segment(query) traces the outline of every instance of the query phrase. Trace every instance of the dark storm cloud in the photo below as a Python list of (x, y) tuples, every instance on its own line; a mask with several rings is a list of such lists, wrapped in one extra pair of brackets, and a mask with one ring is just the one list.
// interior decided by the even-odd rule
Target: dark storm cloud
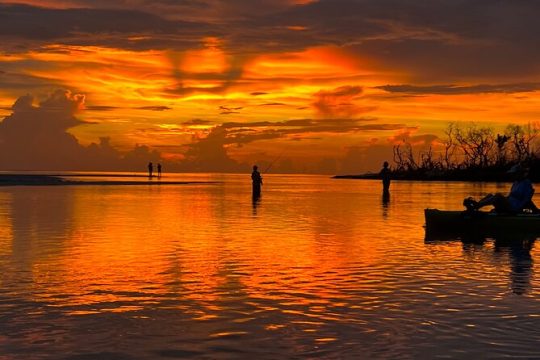
[(221, 21), (224, 19), (240, 19), (253, 17), (253, 14), (266, 14), (273, 13), (293, 4), (288, 0), (259, 0), (255, 1), (249, 0), (117, 0), (113, 1), (107, 0), (69, 0), (69, 4), (85, 7), (128, 8), (135, 8), (170, 19), (197, 19), (217, 21)]
[(196, 139), (193, 143), (186, 145), (185, 159), (182, 166), (199, 171), (240, 171), (246, 169), (246, 165), (240, 164), (229, 157), (227, 150), (229, 146), (240, 146), (258, 141), (277, 139), (287, 139), (293, 141), (312, 140), (321, 139), (312, 134), (327, 133), (341, 134), (366, 131), (397, 130), (401, 131), (407, 127), (403, 124), (381, 124), (371, 123), (373, 119), (304, 119), (288, 120), (280, 122), (266, 122), (268, 121), (242, 123), (238, 122), (227, 122), (212, 128), (206, 137)]
[[(285, 138), (291, 135), (309, 135), (317, 133), (332, 133), (337, 134), (361, 132), (362, 131), (374, 131), (399, 130), (404, 128), (405, 124), (387, 124), (371, 123), (372, 119), (348, 119), (304, 119), (288, 120), (280, 122), (271, 122), (267, 121), (255, 122), (226, 122), (212, 129), (212, 132), (219, 131), (223, 145), (234, 144), (247, 144), (255, 141), (272, 139)], [(202, 139), (199, 141), (206, 141)]]
[[(44, 77), (30, 75), (18, 72), (4, 71), (0, 71), (0, 89), (11, 90), (18, 91), (25, 90), (29, 91), (56, 88), (60, 87), (60, 83), (56, 80), (51, 79)], [(5, 64), (2, 66), (7, 67)]]
[(81, 145), (78, 141), (68, 130), (76, 126), (90, 123), (77, 119), (76, 114), (83, 106), (85, 99), (83, 95), (75, 94), (65, 90), (57, 90), (36, 106), (31, 95), (23, 96), (17, 99), (11, 108), (12, 112), (0, 122), (0, 168), (4, 170), (104, 170), (136, 170), (148, 161), (160, 161), (160, 154), (143, 145), (136, 145), (134, 149), (125, 153), (121, 153), (113, 148), (108, 137), (100, 138), (99, 143), (93, 143), (88, 146)]
[(208, 125), (213, 124), (213, 122), (208, 120), (200, 119), (191, 119), (193, 120), (189, 120), (182, 123), (182, 125), (187, 126), (193, 126)]
[(167, 106), (142, 106), (140, 107), (136, 107), (135, 109), (141, 110), (158, 111), (164, 111), (173, 109)]
[(540, 83), (518, 83), (516, 84), (511, 84), (489, 85), (488, 84), (469, 86), (445, 85), (422, 86), (408, 85), (387, 85), (374, 87), (392, 93), (401, 93), (417, 95), (428, 95), (432, 94), (449, 95), (474, 94), (485, 93), (516, 93), (531, 92), (540, 90)]
[[(217, 28), (208, 23), (172, 20), (166, 20), (161, 16), (149, 12), (159, 4), (163, 6), (175, 2), (161, 1), (139, 1), (135, 3), (128, 1), (117, 4), (112, 10), (110, 2), (102, 2), (103, 9), (96, 9), (99, 3), (82, 1), (78, 3), (94, 8), (62, 9), (51, 9), (21, 5), (0, 5), (4, 19), (0, 24), (0, 34), (7, 36), (17, 36), (25, 38), (62, 38), (68, 33), (133, 33), (149, 31), (160, 34), (199, 34), (212, 30), (220, 30), (221, 36), (245, 39), (256, 38), (261, 46), (293, 45), (295, 48), (329, 43), (336, 44), (348, 44), (352, 42), (380, 39), (443, 39), (447, 42), (465, 40), (493, 40), (512, 41), (518, 39), (522, 42), (533, 43), (540, 27), (540, 23), (536, 21), (540, 3), (534, 0), (503, 1), (499, 0), (471, 0), (451, 1), (443, 0), (421, 1), (385, 0), (323, 0), (300, 6), (285, 6), (285, 2), (267, 1), (262, 2), (242, 1), (199, 1), (183, 2), (183, 7), (199, 9), (202, 4), (207, 7), (207, 12), (218, 17), (217, 9), (222, 10), (221, 14), (243, 13), (244, 17), (220, 16), (219, 23), (228, 25)], [(290, 31), (290, 25), (302, 26), (305, 31)], [(272, 40), (273, 45), (265, 44), (264, 39)], [(275, 11), (260, 11), (264, 6)], [(259, 11), (249, 11), (255, 6)], [(132, 10), (136, 5), (139, 10)]]
[[(55, 42), (73, 45), (91, 45), (114, 46), (137, 49), (162, 48), (167, 46), (180, 48), (198, 44), (200, 37), (211, 34), (214, 27), (208, 24), (197, 23), (185, 21), (171, 21), (149, 13), (128, 9), (94, 9), (84, 8), (62, 9), (53, 9), (24, 5), (0, 4), (0, 37), (7, 41), (11, 39), (20, 42), (16, 45), (23, 46), (25, 40), (37, 43)], [(139, 41), (130, 40), (125, 35), (146, 35)]]
[(287, 104), (278, 102), (272, 102), (274, 103), (268, 103), (260, 104), (257, 106), (288, 106)]
[[(284, 50), (289, 50), (321, 45), (338, 45), (361, 58), (369, 58), (380, 68), (406, 69), (418, 80), (432, 80), (434, 76), (448, 79), (516, 76), (538, 76), (540, 68), (537, 61), (540, 54), (540, 49), (537, 45), (537, 35), (540, 31), (540, 24), (537, 20), (537, 15), (540, 11), (540, 2), (533, 0), (505, 1), (497, 0), (469, 0), (451, 1), (443, 0), (421, 1), (385, 0), (323, 0), (306, 5), (291, 8), (279, 14), (251, 20), (252, 32), (235, 34), (237, 43), (252, 44), (256, 33), (260, 44)], [(306, 31), (292, 32), (283, 27), (287, 24), (303, 26)]]
[[(199, 92), (210, 93), (222, 93), (227, 90), (230, 86), (234, 85), (242, 76), (244, 69), (244, 65), (247, 57), (243, 55), (239, 55), (231, 57), (231, 61), (227, 70), (222, 73), (207, 72), (200, 74), (195, 74), (184, 71), (180, 66), (182, 59), (182, 54), (171, 54), (170, 59), (174, 69), (172, 75), (175, 81), (175, 84), (163, 90), (162, 95), (171, 98), (176, 98), (179, 96), (184, 96)], [(199, 87), (185, 86), (185, 79), (210, 80), (218, 80), (220, 85), (202, 88)]]
[(227, 134), (226, 130), (219, 126), (212, 129), (207, 136), (192, 143), (187, 145), (187, 149), (184, 154), (185, 158), (182, 165), (195, 171), (239, 171), (244, 167), (234, 160), (230, 158), (225, 147), (229, 143), (226, 138)]
[(432, 40), (372, 40), (348, 47), (349, 51), (359, 56), (369, 56), (380, 69), (406, 70), (415, 81), (429, 82), (438, 81), (462, 81), (466, 79), (477, 81), (485, 81), (486, 78), (501, 81), (508, 81), (508, 79), (518, 79), (522, 81), (526, 79), (538, 79), (540, 67), (535, 59), (540, 55), (540, 51), (535, 47), (525, 45), (518, 39), (514, 42), (498, 42), (494, 39), (488, 43), (480, 44), (454, 43)]
[(267, 17), (272, 24), (289, 22), (304, 26), (311, 32), (335, 41), (341, 36), (341, 43), (358, 40), (402, 38), (417, 39), (443, 39), (447, 41), (490, 40), (514, 40), (519, 38), (526, 41), (533, 41), (540, 27), (537, 17), (540, 7), (540, 3), (534, 0), (461, 0), (457, 1), (439, 0), (424, 1), (382, 0), (322, 0), (300, 7), (295, 7), (273, 17)]
[(12, 114), (4, 119), (0, 124), (0, 157), (4, 165), (15, 167), (21, 165), (25, 168), (33, 168), (43, 162), (45, 166), (64, 159), (70, 163), (75, 162), (82, 150), (75, 137), (67, 132), (68, 129), (83, 123), (74, 116), (75, 111), (84, 103), (84, 97), (63, 91), (58, 91), (37, 106), (33, 105), (34, 98), (29, 95), (20, 97), (12, 106)]
[[(121, 107), (105, 105), (85, 105), (84, 109), (91, 111), (115, 111), (113, 110), (124, 109)], [(141, 106), (139, 107), (134, 107), (133, 109), (139, 110), (154, 111), (164, 111), (173, 109), (167, 106)]]
[(155, 15), (140, 11), (128, 9), (91, 9), (87, 8), (53, 9), (23, 5), (0, 4), (0, 10), (2, 14), (2, 22), (0, 22), (0, 35), (5, 36), (15, 36), (30, 39), (50, 39), (61, 38), (71, 35), (84, 33), (88, 34), (111, 33), (127, 33), (150, 32), (160, 34), (168, 34), (183, 33), (200, 34), (201, 24), (183, 21), (169, 21)]
[(279, 122), (262, 121), (256, 122), (226, 122), (220, 125), (221, 127), (230, 129), (239, 128), (247, 128), (251, 129), (265, 127), (281, 128), (284, 127), (299, 127), (308, 128), (318, 126), (324, 126), (333, 127), (337, 126), (346, 127), (354, 127), (361, 123), (370, 122), (376, 119), (368, 118), (364, 118), (360, 119), (301, 119), (287, 120)]
[(353, 116), (363, 111), (361, 108), (350, 103), (355, 97), (361, 95), (363, 91), (362, 87), (358, 86), (342, 86), (332, 90), (322, 90), (314, 94), (315, 100), (313, 104), (314, 107), (319, 114), (326, 117), (343, 116)]
[(91, 106), (89, 105), (85, 105), (85, 109), (91, 111), (111, 111), (116, 110), (121, 108), (115, 106), (99, 105), (95, 105)]
[(235, 107), (225, 106), (223, 105), (218, 107), (219, 110), (221, 115), (237, 114), (244, 108), (242, 107)]
[[(219, 1), (215, 0), (193, 1), (147, 1), (91, 2), (82, 0), (71, 2), (92, 8), (55, 9), (18, 5), (0, 5), (0, 35), (3, 40), (2, 48), (35, 48), (36, 43), (52, 42), (73, 45), (95, 45), (121, 47), (131, 49), (187, 49), (199, 46), (202, 37), (215, 36), (222, 39), (226, 51), (241, 59), (234, 67), (234, 72), (225, 76), (231, 81), (237, 79), (247, 58), (266, 52), (298, 51), (312, 46), (335, 45), (362, 58), (368, 58), (382, 68), (401, 69), (410, 72), (415, 80), (427, 81), (437, 77), (454, 81), (463, 77), (471, 78), (525, 76), (538, 77), (540, 70), (537, 60), (540, 55), (537, 38), (540, 28), (537, 16), (540, 12), (540, 2), (535, 0), (437, 0), (425, 1), (383, 0), (322, 0), (303, 5), (292, 6), (285, 1)], [(168, 90), (172, 95), (186, 95), (197, 90), (180, 85)], [(220, 92), (228, 88), (225, 84), (209, 91)]]
[[(338, 45), (359, 56), (374, 59), (379, 66), (413, 71), (413, 75), (423, 81), (448, 74), (450, 78), (460, 76), (480, 77), (494, 75), (537, 75), (539, 71), (537, 38), (540, 28), (537, 16), (540, 11), (540, 2), (533, 0), (440, 0), (424, 1), (382, 0), (323, 0), (304, 5), (286, 6), (286, 1), (249, 1), (245, 0), (223, 1), (212, 0), (190, 1), (146, 1), (142, 0), (100, 1), (73, 0), (69, 3), (88, 8), (68, 9), (54, 9), (21, 5), (0, 5), (0, 35), (4, 41), (0, 47), (17, 46), (35, 48), (25, 40), (62, 43), (74, 45), (98, 45), (122, 47), (133, 49), (185, 49), (199, 46), (201, 37), (213, 35), (223, 39), (228, 52), (251, 56), (267, 51), (298, 51), (310, 46)], [(180, 85), (167, 90), (173, 95), (190, 94), (198, 90)], [(237, 79), (242, 67), (241, 62), (234, 73), (225, 75), (229, 79)], [(199, 19), (195, 21), (170, 20), (179, 17)], [(291, 31), (290, 26), (301, 26), (304, 31)], [(227, 88), (221, 86), (209, 91), (218, 93)], [(217, 74), (201, 74), (216, 79)], [(256, 91), (253, 96), (264, 94)]]

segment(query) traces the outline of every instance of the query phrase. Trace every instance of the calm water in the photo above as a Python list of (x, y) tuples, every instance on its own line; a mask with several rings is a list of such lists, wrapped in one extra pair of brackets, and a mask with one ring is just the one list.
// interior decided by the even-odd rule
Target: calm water
[(423, 208), (460, 209), (463, 197), (503, 189), (509, 185), (453, 183), (393, 182), (389, 204), (383, 204), (378, 181), (333, 180), (323, 176), (266, 176), (261, 202), (252, 204), (249, 175), (185, 175), (177, 179), (218, 181), (205, 185), (135, 186), (0, 187), (0, 359), (65, 359), (278, 358), (490, 358), (504, 356), (540, 357), (540, 283), (534, 272), (539, 253), (533, 239), (516, 239), (510, 243), (492, 239), (474, 244), (458, 241), (424, 241)]

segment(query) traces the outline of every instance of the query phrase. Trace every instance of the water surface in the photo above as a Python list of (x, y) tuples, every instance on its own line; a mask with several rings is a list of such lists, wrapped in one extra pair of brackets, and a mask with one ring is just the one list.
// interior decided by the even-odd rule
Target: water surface
[(392, 182), (390, 199), (383, 199), (380, 182), (367, 180), (334, 180), (322, 176), (266, 175), (262, 199), (252, 202), (249, 175), (187, 175), (167, 179), (217, 182), (213, 184), (153, 186), (25, 186), (0, 188), (0, 359), (51, 359), (290, 358), (489, 358), (505, 356), (540, 357), (538, 345), (540, 338), (539, 286), (534, 263), (538, 256), (534, 238), (436, 241), (424, 241), (423, 208), (460, 209), (463, 197), (504, 190), (510, 185), (430, 182)]

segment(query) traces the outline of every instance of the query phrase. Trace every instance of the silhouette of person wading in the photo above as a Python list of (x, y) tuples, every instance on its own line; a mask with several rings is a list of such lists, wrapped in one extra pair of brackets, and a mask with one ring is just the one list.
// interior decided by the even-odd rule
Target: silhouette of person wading
[(153, 174), (153, 166), (152, 162), (149, 162), (148, 165), (148, 174), (149, 178), (152, 178)]
[(383, 168), (381, 170), (379, 174), (382, 180), (383, 186), (383, 193), (385, 194), (389, 194), (389, 190), (391, 178), (391, 171), (389, 168), (389, 164), (386, 160), (383, 164)]
[(255, 199), (256, 198), (260, 197), (261, 193), (261, 187), (263, 183), (263, 180), (261, 175), (259, 171), (258, 172), (258, 167), (259, 166), (255, 165), (253, 167), (253, 171), (251, 176), (252, 180), (252, 195)]

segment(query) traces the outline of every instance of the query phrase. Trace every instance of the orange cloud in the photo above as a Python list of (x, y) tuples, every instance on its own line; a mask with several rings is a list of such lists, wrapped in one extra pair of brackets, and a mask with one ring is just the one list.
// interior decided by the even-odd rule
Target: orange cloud
[(220, 39), (215, 37), (209, 37), (204, 39), (203, 40), (203, 48), (199, 50), (192, 50), (185, 52), (182, 56), (182, 62), (180, 65), (182, 70), (186, 72), (199, 73), (222, 73), (227, 70), (229, 63), (228, 57), (222, 48)]
[(319, 115), (325, 117), (351, 117), (374, 110), (374, 107), (364, 106), (358, 105), (357, 100), (363, 93), (362, 87), (346, 85), (330, 90), (321, 90), (314, 94), (315, 100), (313, 106)]
[(355, 75), (368, 74), (361, 67), (360, 61), (337, 48), (333, 47), (319, 47), (315, 48), (311, 48), (301, 52), (294, 52), (286, 53), (261, 55), (254, 58), (251, 62), (247, 64), (245, 71), (247, 77), (261, 78), (278, 77), (282, 78), (287, 77), (292, 77), (302, 79), (310, 78), (341, 77), (348, 77)]
[[(210, 136), (217, 156), (235, 165), (278, 152), (284, 143), (293, 143), (294, 162), (301, 158), (314, 164), (317, 156), (338, 159), (351, 148), (363, 150), (362, 144), (375, 138), (386, 145), (388, 123), (419, 130), (409, 138), (425, 134), (440, 134), (450, 121), (473, 121), (501, 127), (509, 122), (524, 123), (537, 120), (540, 115), (540, 79), (536, 74), (535, 17), (522, 17), (516, 5), (487, 0), (482, 10), (499, 28), (487, 31), (470, 12), (448, 10), (450, 5), (440, 1), (420, 8), (405, 2), (394, 4), (396, 11), (388, 12), (382, 0), (367, 7), (355, 0), (342, 0), (339, 7), (331, 1), (285, 0), (255, 2), (244, 0), (229, 2), (208, 0), (206, 9), (196, 2), (125, 0), (106, 8), (100, 2), (85, 0), (14, 1), (34, 6), (9, 5), (0, 0), (3, 17), (0, 51), (0, 111), (10, 119), (23, 113), (12, 114), (11, 106), (22, 94), (35, 93), (41, 98), (59, 88), (68, 88), (87, 97), (76, 99), (63, 93), (53, 102), (68, 101), (69, 113), (85, 124), (58, 130), (75, 138), (55, 133), (54, 138), (74, 142), (84, 149), (93, 144), (123, 154), (136, 146), (143, 155), (156, 149), (166, 157), (183, 158), (187, 151), (209, 160), (211, 145), (199, 144), (223, 123), (246, 124), (246, 128), (235, 128)], [(341, 129), (283, 131), (281, 123), (296, 119), (355, 119), (368, 112), (374, 117), (372, 123), (354, 129), (340, 122)], [(463, 0), (455, 9), (477, 8), (473, 0)], [(536, 14), (539, 5), (527, 3), (528, 14)], [(36, 112), (41, 116), (47, 106), (43, 103)], [(434, 13), (443, 21), (431, 22)], [(265, 123), (266, 128), (254, 127), (254, 123)], [(100, 141), (110, 137), (110, 143)]]

